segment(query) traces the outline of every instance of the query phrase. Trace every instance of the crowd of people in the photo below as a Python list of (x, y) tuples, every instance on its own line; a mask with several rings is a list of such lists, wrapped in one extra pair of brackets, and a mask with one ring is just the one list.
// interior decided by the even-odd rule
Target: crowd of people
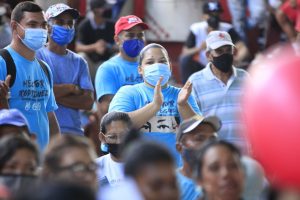
[[(246, 2), (227, 1), (234, 12), (232, 25), (221, 21), (220, 17), (223, 9), (218, 0), (207, 0), (203, 2), (203, 21), (192, 24), (187, 40), (183, 47), (180, 62), (182, 87), (173, 86), (169, 81), (172, 76), (172, 65), (167, 49), (159, 43), (147, 43), (145, 32), (150, 28), (142, 19), (134, 15), (121, 16), (114, 22), (108, 19), (107, 14), (111, 8), (106, 0), (89, 0), (90, 11), (81, 22), (78, 10), (63, 3), (52, 4), (44, 12), (39, 4), (29, 1), (20, 2), (11, 11), (7, 9), (2, 12), (0, 2), (0, 17), (9, 12), (10, 21), (0, 22), (10, 36), (1, 36), (0, 65), (0, 200), (46, 200), (50, 199), (99, 200), (129, 199), (136, 200), (272, 200), (300, 199), (300, 193), (275, 187), (265, 174), (263, 167), (251, 154), (251, 146), (244, 135), (245, 127), (242, 120), (243, 108), (241, 100), (245, 94), (243, 83), (251, 79), (244, 62), (250, 63), (255, 56), (249, 48), (250, 38), (247, 34), (249, 30), (256, 26), (264, 13), (259, 9), (245, 21), (242, 13)], [(290, 15), (292, 11), (299, 12), (300, 1), (287, 0), (281, 4), (274, 0), (269, 2), (273, 7), (273, 13), (296, 54), (300, 54), (297, 34), (300, 24), (295, 13)], [(293, 20), (292, 24), (287, 25), (287, 20)], [(275, 13), (275, 4), (280, 10)], [(71, 42), (76, 46), (70, 49)]]

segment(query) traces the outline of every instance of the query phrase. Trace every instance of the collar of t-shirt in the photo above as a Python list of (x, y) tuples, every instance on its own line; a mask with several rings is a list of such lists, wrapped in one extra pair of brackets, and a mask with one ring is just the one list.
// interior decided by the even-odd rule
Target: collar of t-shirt
[(235, 67), (233, 67), (233, 73), (229, 79), (226, 85), (217, 77), (214, 75), (211, 69), (211, 66), (210, 68), (211, 63), (208, 63), (206, 67), (203, 70), (204, 75), (207, 80), (213, 80), (215, 79), (219, 81), (223, 84), (224, 84), (224, 86), (230, 87), (230, 86), (233, 82), (237, 76), (237, 71)]
[[(206, 64), (208, 65), (203, 69), (203, 72), (204, 74), (208, 81), (209, 80), (218, 79), (213, 73), (210, 66), (211, 66), (211, 63)], [(237, 75), (237, 71), (235, 67), (233, 67), (233, 73), (230, 78), (230, 80), (233, 76), (235, 78)]]

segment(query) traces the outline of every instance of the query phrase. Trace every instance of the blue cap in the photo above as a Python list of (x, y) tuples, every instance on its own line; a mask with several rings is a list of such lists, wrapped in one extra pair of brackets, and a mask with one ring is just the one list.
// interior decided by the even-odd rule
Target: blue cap
[(21, 126), (28, 126), (28, 122), (24, 115), (18, 110), (16, 109), (1, 109), (0, 112), (0, 126), (3, 125), (12, 125), (20, 127)]

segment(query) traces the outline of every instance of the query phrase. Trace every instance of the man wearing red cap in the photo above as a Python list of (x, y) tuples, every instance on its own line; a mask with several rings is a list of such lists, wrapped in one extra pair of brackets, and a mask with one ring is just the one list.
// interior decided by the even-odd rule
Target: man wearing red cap
[(114, 95), (118, 90), (121, 87), (125, 85), (131, 85), (142, 82), (142, 77), (138, 73), (138, 64), (137, 59), (139, 54), (141, 50), (144, 46), (145, 40), (145, 35), (144, 30), (148, 29), (148, 25), (144, 23), (141, 19), (133, 15), (129, 15), (119, 18), (115, 25), (115, 34), (114, 38), (115, 42), (119, 49), (119, 54), (113, 57), (107, 61), (102, 64), (98, 69), (96, 74), (95, 83), (98, 105), (97, 103), (99, 117), (101, 117), (108, 112), (108, 108), (111, 101)]

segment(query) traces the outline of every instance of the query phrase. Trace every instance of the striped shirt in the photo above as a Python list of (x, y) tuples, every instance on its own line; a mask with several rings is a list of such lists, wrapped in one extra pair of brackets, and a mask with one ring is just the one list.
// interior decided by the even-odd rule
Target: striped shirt
[(242, 128), (241, 115), (241, 102), (240, 100), (243, 94), (243, 88), (242, 90), (243, 81), (249, 76), (247, 72), (241, 69), (234, 68), (232, 75), (226, 84), (224, 83), (214, 75), (210, 67), (210, 62), (204, 69), (200, 71), (193, 74), (189, 79), (192, 83), (193, 87), (192, 93), (194, 96), (200, 109), (204, 116), (209, 116), (216, 115), (221, 119), (222, 123), (222, 127), (219, 133), (219, 138), (226, 140), (235, 144), (242, 148), (246, 151), (248, 150), (247, 145), (245, 139), (241, 135)]

